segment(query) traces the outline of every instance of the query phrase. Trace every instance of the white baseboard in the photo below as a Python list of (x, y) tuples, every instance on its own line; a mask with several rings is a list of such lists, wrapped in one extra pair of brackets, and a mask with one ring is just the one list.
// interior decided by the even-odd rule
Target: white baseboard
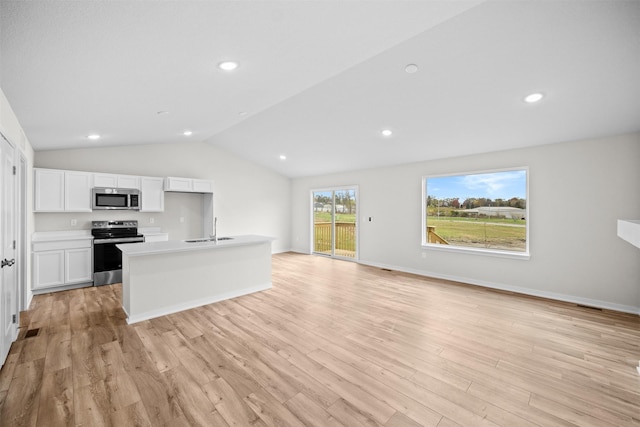
[(167, 315), (186, 310), (241, 296), (265, 290), (272, 288), (272, 284), (270, 281), (268, 284), (258, 285), (240, 290), (217, 295), (213, 297), (209, 297), (190, 301), (141, 313), (131, 317), (124, 308), (123, 309), (127, 317), (127, 323), (131, 324), (158, 317)]
[(452, 281), (494, 289), (512, 292), (526, 295), (540, 297), (560, 301), (573, 303), (593, 307), (633, 314), (640, 315), (640, 307), (631, 306), (575, 296), (515, 286), (511, 285), (488, 282), (465, 277), (448, 275), (426, 271), (390, 265), (359, 260), (360, 264), (423, 276)]
[(29, 310), (31, 302), (32, 302), (34, 294), (30, 291), (32, 290), (28, 290), (27, 294), (27, 298), (25, 310)]
[(288, 252), (292, 252), (293, 250), (289, 248), (287, 249), (276, 250), (272, 251), (272, 254), (279, 254)]
[(50, 293), (62, 291), (75, 289), (87, 287), (92, 287), (94, 282), (85, 282), (69, 285), (64, 285), (46, 288), (36, 289), (32, 289), (32, 296), (37, 295)]
[(299, 249), (291, 248), (290, 251), (291, 252), (307, 255), (311, 255), (311, 252)]

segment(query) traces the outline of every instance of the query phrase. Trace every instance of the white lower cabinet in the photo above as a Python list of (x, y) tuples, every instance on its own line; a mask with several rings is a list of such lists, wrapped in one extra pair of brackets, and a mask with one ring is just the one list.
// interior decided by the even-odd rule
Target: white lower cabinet
[(72, 284), (92, 281), (92, 252), (91, 248), (83, 248), (79, 249), (71, 249), (65, 250), (65, 284)]
[(90, 284), (93, 280), (93, 269), (92, 262), (93, 256), (91, 239), (79, 239), (81, 240), (39, 241), (33, 241), (33, 290), (60, 287), (85, 283)]
[(38, 253), (34, 252), (33, 261), (34, 274), (33, 283), (33, 289), (45, 288), (64, 285), (65, 276), (64, 272), (65, 270), (64, 261), (65, 255), (64, 250), (57, 250), (53, 251), (47, 251)]

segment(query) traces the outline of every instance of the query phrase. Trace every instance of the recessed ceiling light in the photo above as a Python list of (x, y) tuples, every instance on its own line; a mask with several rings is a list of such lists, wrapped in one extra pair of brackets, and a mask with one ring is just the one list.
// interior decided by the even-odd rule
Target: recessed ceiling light
[(538, 102), (543, 99), (544, 95), (541, 93), (534, 93), (530, 94), (524, 98), (525, 102), (530, 103), (534, 103)]
[(286, 155), (281, 155), (279, 156), (280, 160), (286, 160), (287, 156), (286, 158)]
[(187, 136), (191, 136), (193, 133), (193, 132), (189, 130), (185, 130), (183, 133), (183, 135)]
[(416, 64), (409, 64), (405, 67), (405, 71), (410, 74), (415, 73), (417, 72), (419, 68), (418, 67)]
[(98, 134), (91, 134), (87, 136), (88, 139), (93, 140), (98, 140), (101, 136)]
[(167, 111), (159, 111), (158, 110), (157, 115), (166, 115), (170, 113)]
[(394, 133), (389, 129), (383, 129), (381, 132), (382, 135), (386, 137), (388, 137), (392, 135)]
[(232, 71), (238, 68), (239, 64), (237, 62), (231, 61), (225, 61), (218, 64), (218, 68), (219, 68), (224, 71)]

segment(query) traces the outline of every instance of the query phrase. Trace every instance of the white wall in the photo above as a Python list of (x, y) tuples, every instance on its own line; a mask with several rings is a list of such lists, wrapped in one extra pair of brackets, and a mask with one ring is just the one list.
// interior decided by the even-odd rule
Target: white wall
[[(273, 244), (274, 253), (290, 249), (290, 179), (247, 161), (204, 142), (155, 145), (146, 145), (46, 151), (36, 151), (35, 156), (35, 167), (154, 176), (174, 176), (214, 180), (214, 208), (218, 221), (218, 235), (258, 234), (271, 236), (277, 239)], [(70, 213), (35, 213), (35, 226), (37, 231), (89, 229), (91, 220), (106, 219), (138, 219), (140, 227), (161, 227), (162, 231), (168, 232), (170, 239), (182, 239), (202, 236), (201, 219), (202, 200), (199, 194), (165, 193), (165, 213), (114, 212)], [(75, 227), (70, 225), (71, 219), (77, 219), (78, 223)], [(179, 222), (180, 215), (186, 219), (184, 223)], [(155, 218), (153, 225), (148, 221), (151, 217)]]
[[(8, 101), (0, 88), (0, 131), (21, 154), (25, 158), (27, 165), (27, 215), (26, 220), (28, 240), (35, 229), (32, 204), (33, 196), (32, 198), (33, 175), (32, 171), (34, 158), (34, 151)], [(30, 284), (31, 282), (31, 260), (29, 255), (26, 260), (26, 272), (27, 294), (26, 298), (27, 304), (31, 301), (32, 296)]]
[[(310, 252), (310, 189), (347, 185), (359, 185), (360, 262), (373, 265), (438, 277), (626, 311), (640, 313), (640, 250), (616, 236), (617, 219), (640, 219), (640, 133), (596, 140), (563, 143), (501, 152), (292, 180), (292, 246), (294, 250), (306, 253)], [(530, 238), (530, 260), (521, 260), (423, 249), (421, 245), (421, 177), (427, 175), (469, 172), (520, 166), (529, 166)], [(362, 222), (363, 217), (374, 217), (374, 222)]]

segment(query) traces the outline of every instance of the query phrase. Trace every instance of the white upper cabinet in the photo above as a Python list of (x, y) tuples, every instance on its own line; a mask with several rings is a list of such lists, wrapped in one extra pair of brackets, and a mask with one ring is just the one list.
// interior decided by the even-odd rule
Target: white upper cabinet
[(210, 180), (175, 177), (143, 177), (131, 175), (126, 175), (38, 168), (34, 168), (34, 212), (92, 212), (92, 191), (93, 187), (140, 189), (141, 205), (140, 212), (164, 212), (164, 192), (184, 192), (206, 194), (213, 194), (214, 181)]
[(165, 180), (164, 190), (172, 192), (184, 192), (207, 193), (213, 193), (213, 181), (209, 180), (174, 177), (167, 177)]
[(34, 192), (34, 212), (91, 212), (91, 202), (92, 174), (87, 172), (81, 172), (50, 169), (34, 168), (35, 179)]
[(34, 169), (35, 178), (34, 201), (34, 211), (39, 212), (61, 212), (65, 210), (65, 171), (61, 170), (45, 169)]
[(140, 178), (139, 176), (123, 175), (118, 175), (117, 180), (117, 187), (120, 188), (136, 189), (141, 190)]
[(191, 192), (193, 184), (193, 179), (188, 178), (170, 177), (166, 177), (164, 182), (166, 183), (164, 187), (165, 191), (183, 192)]
[(140, 176), (126, 175), (113, 174), (101, 173), (94, 173), (94, 187), (118, 188), (140, 189)]
[(65, 171), (64, 197), (65, 203), (65, 211), (72, 212), (89, 212), (92, 210), (91, 201), (91, 190), (93, 186), (93, 174), (88, 172)]
[(164, 212), (164, 179), (157, 177), (140, 177), (141, 203), (141, 212)]
[(114, 188), (118, 188), (118, 176), (114, 174), (94, 173), (94, 187)]
[(193, 182), (193, 190), (194, 192), (203, 193), (213, 193), (213, 181), (209, 180), (194, 179)]

